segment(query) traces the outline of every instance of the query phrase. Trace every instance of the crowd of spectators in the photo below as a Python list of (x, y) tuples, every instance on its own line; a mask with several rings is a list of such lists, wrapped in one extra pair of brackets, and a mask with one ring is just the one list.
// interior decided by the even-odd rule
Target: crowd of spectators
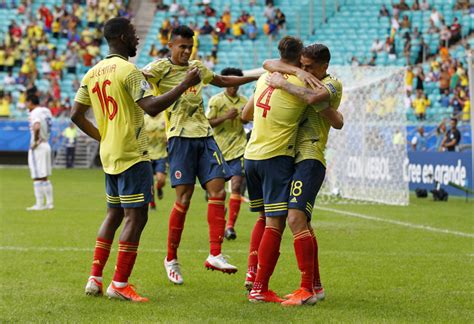
[[(214, 67), (217, 62), (218, 44), (222, 41), (230, 41), (246, 39), (256, 40), (262, 33), (273, 39), (278, 36), (279, 32), (286, 29), (286, 18), (284, 13), (278, 8), (274, 6), (273, 0), (266, 0), (263, 15), (266, 20), (265, 24), (259, 29), (255, 17), (247, 11), (243, 10), (238, 17), (232, 17), (230, 8), (224, 8), (222, 12), (218, 12), (212, 5), (212, 0), (204, 0), (195, 4), (194, 8), (188, 9), (179, 4), (175, 0), (169, 5), (164, 4), (162, 0), (157, 0), (156, 7), (158, 11), (166, 11), (170, 13), (171, 19), (168, 18), (164, 20), (157, 36), (161, 49), (157, 49), (155, 44), (150, 51), (151, 56), (157, 58), (162, 57), (167, 54), (165, 49), (172, 29), (184, 23), (187, 18), (191, 16), (196, 17), (205, 17), (204, 23), (200, 26), (193, 22), (188, 22), (187, 25), (195, 31), (195, 41), (198, 46), (200, 35), (210, 35), (212, 42), (212, 47), (211, 54), (204, 57), (200, 57), (197, 51), (191, 56), (194, 58), (200, 58), (207, 66)], [(208, 20), (212, 17), (217, 18), (214, 25)], [(249, 0), (250, 7), (256, 5), (256, 1)]]
[[(68, 90), (76, 91), (80, 85), (76, 74), (85, 72), (101, 58), (100, 46), (102, 42), (102, 36), (101, 31), (104, 24), (109, 18), (116, 16), (132, 17), (123, 2), (114, 0), (102, 0), (74, 1), (71, 5), (63, 4), (49, 8), (42, 3), (35, 12), (31, 0), (23, 0), (17, 6), (15, 0), (8, 6), (4, 0), (0, 6), (15, 11), (20, 19), (12, 19), (3, 41), (0, 45), (0, 72), (7, 72), (3, 80), (4, 87), (12, 88), (20, 92), (17, 101), (17, 108), (20, 112), (25, 110), (25, 99), (28, 93), (35, 93), (41, 97), (41, 105), (51, 108), (53, 116), (69, 115), (71, 106), (71, 99), (63, 94), (61, 84), (67, 75), (75, 79), (68, 84), (73, 88)], [(0, 111), (0, 116), (7, 118), (10, 114), (10, 106), (5, 103), (13, 97), (10, 92), (3, 91), (1, 95), (2, 105)], [(39, 91), (37, 85), (38, 81), (44, 82), (48, 82), (48, 91)]]

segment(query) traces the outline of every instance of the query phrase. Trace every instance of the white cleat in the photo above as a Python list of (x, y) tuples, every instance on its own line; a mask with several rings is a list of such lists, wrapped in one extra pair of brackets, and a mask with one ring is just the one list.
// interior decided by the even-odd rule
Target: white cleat
[(28, 211), (38, 211), (45, 210), (46, 208), (46, 206), (42, 206), (34, 205), (25, 209)]
[(88, 281), (86, 285), (85, 290), (86, 295), (95, 296), (102, 296), (103, 294), (103, 288), (102, 283), (93, 277), (89, 277)]
[(232, 274), (237, 272), (239, 270), (235, 266), (230, 264), (222, 254), (220, 254), (216, 256), (209, 255), (204, 264), (207, 269), (220, 271), (224, 273)]
[(317, 301), (321, 301), (325, 299), (325, 292), (323, 287), (315, 287), (314, 289), (315, 295), (317, 299)]
[(169, 280), (175, 284), (179, 285), (183, 284), (183, 278), (181, 274), (180, 264), (178, 263), (177, 259), (174, 259), (168, 262), (166, 257), (165, 256), (164, 262), (164, 266)]
[(53, 204), (49, 204), (47, 205), (46, 205), (44, 209), (50, 210), (54, 209), (54, 205)]

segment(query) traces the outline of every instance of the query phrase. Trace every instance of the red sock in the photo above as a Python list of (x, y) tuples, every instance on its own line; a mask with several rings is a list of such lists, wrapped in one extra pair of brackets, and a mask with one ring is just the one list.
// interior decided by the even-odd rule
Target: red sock
[(221, 248), (224, 234), (225, 230), (225, 198), (208, 198), (208, 216), (209, 234), (210, 250), (210, 254), (214, 256), (221, 254)]
[(248, 264), (248, 271), (256, 273), (258, 264), (258, 251), (262, 238), (263, 234), (265, 230), (265, 216), (261, 215), (258, 218), (256, 223), (251, 234), (250, 247), (249, 251)]
[(121, 282), (128, 282), (128, 279), (132, 271), (137, 255), (137, 251), (139, 243), (137, 242), (131, 242), (119, 241), (119, 249), (116, 267), (114, 276), (112, 281)]
[(229, 217), (227, 225), (227, 228), (231, 227), (233, 228), (234, 227), (240, 210), (241, 202), (241, 198), (240, 194), (231, 194), (229, 201)]
[(91, 276), (102, 277), (102, 273), (109, 256), (111, 248), (112, 241), (97, 237), (96, 242), (94, 253), (92, 266), (91, 271)]
[(319, 266), (318, 255), (318, 245), (317, 241), (316, 236), (312, 228), (309, 228), (310, 232), (312, 236), (313, 245), (314, 247), (314, 275), (313, 286), (316, 287), (322, 287), (321, 281), (320, 278)]
[(279, 257), (279, 251), (281, 240), (282, 233), (276, 228), (272, 227), (266, 226), (260, 245), (258, 255), (258, 269), (256, 279), (253, 288), (255, 290), (259, 290), (262, 292), (268, 291), (268, 285), (271, 275), (272, 275)]
[(311, 291), (313, 290), (314, 268), (314, 247), (313, 238), (309, 230), (304, 230), (294, 235), (294, 247), (298, 265), (298, 267), (301, 272), (301, 287)]
[(186, 216), (186, 213), (189, 206), (185, 206), (179, 203), (180, 202), (175, 202), (174, 206), (171, 212), (169, 221), (168, 244), (167, 262), (177, 258), (177, 251), (180, 242)]

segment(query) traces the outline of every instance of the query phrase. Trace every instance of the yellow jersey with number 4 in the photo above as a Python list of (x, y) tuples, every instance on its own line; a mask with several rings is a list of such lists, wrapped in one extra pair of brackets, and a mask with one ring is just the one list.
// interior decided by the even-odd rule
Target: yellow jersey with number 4
[(109, 55), (89, 70), (82, 80), (81, 86), (76, 95), (75, 101), (84, 105), (92, 106), (94, 115), (101, 138), (100, 147), (100, 155), (104, 171), (109, 174), (119, 174), (141, 161), (149, 161), (147, 136), (144, 131), (144, 111), (135, 103), (146, 96), (145, 91), (149, 89), (149, 85), (144, 76), (136, 66), (119, 55)]
[[(285, 91), (280, 89), (275, 89), (266, 85), (265, 80), (268, 72), (262, 75), (257, 82), (254, 97), (254, 125), (250, 139), (245, 151), (244, 158), (252, 160), (262, 160), (272, 158), (278, 156), (295, 156), (295, 145), (298, 125), (307, 105), (302, 99), (292, 95)], [(288, 82), (297, 86), (304, 87), (304, 83), (295, 76), (291, 75), (284, 75)]]
[(185, 66), (175, 65), (168, 58), (155, 61), (147, 65), (143, 70), (153, 76), (149, 80), (153, 85), (153, 95), (166, 93), (181, 83), (185, 78), (188, 70), (196, 67), (200, 70), (201, 82), (194, 86), (187, 89), (185, 93), (181, 95), (177, 101), (165, 110), (165, 116), (167, 120), (167, 138), (178, 136), (179, 137), (196, 138), (212, 136), (212, 129), (205, 115), (202, 96), (202, 91), (203, 87), (214, 79), (215, 74), (199, 61), (195, 60), (189, 61), (189, 65)]

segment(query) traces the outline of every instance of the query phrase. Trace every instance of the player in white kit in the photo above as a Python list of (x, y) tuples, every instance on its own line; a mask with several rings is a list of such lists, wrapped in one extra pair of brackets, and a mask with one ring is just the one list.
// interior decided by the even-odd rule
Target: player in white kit
[(29, 120), (30, 134), (31, 132), (30, 148), (28, 154), (28, 162), (34, 186), (34, 192), (36, 199), (36, 204), (26, 210), (33, 211), (49, 209), (53, 209), (53, 190), (52, 185), (48, 178), (51, 174), (52, 167), (51, 156), (51, 149), (49, 142), (52, 120), (52, 115), (49, 109), (44, 107), (39, 107), (39, 98), (35, 95), (29, 95), (26, 100), (27, 106), (30, 112)]

